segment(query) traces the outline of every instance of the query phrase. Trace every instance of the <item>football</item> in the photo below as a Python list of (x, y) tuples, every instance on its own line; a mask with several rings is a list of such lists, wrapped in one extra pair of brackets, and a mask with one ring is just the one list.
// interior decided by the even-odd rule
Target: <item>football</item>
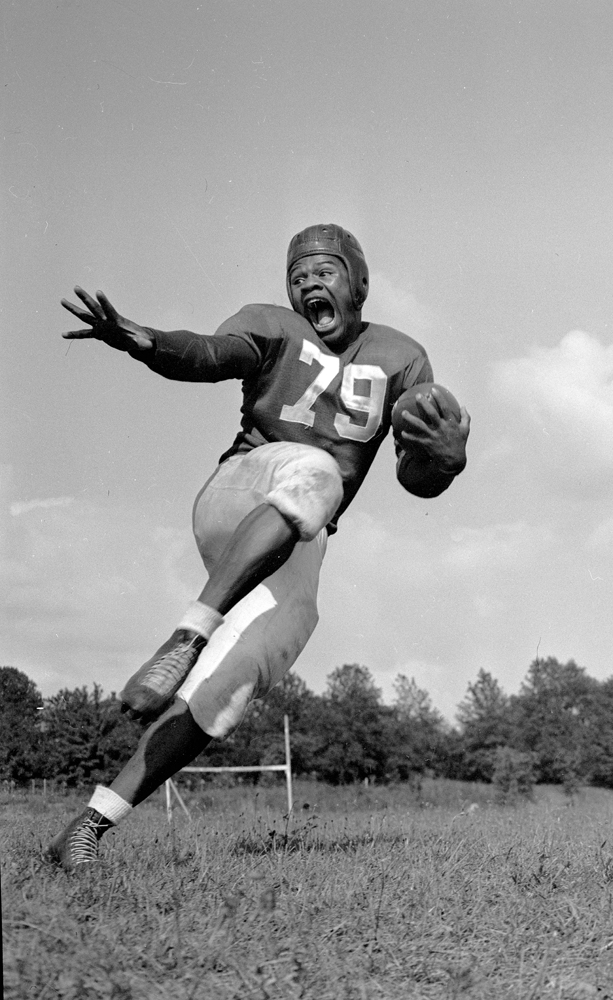
[(433, 387), (439, 392), (439, 401), (442, 397), (443, 405), (447, 407), (459, 421), (461, 417), (460, 405), (450, 391), (439, 384), (428, 382), (416, 385), (405, 391), (394, 404), (391, 417), (394, 436), (402, 443), (401, 432), (406, 429), (406, 422), (402, 415), (405, 411), (427, 422), (427, 417), (420, 411), (416, 398), (417, 394), (420, 394), (428, 399), (438, 409), (438, 405), (431, 393)]

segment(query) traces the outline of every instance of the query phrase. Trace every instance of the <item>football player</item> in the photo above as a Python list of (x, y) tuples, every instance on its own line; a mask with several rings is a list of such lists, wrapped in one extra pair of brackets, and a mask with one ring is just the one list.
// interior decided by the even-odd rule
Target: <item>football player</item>
[[(123, 710), (149, 724), (135, 753), (108, 789), (98, 785), (87, 807), (48, 846), (45, 857), (70, 869), (97, 859), (99, 837), (206, 747), (210, 740), (224, 738), (240, 724), (250, 700), (264, 697), (292, 666), (316, 626), (318, 578), (328, 539), (360, 486), (390, 426), (392, 406), (406, 389), (433, 379), (425, 349), (401, 331), (361, 320), (369, 279), (365, 256), (354, 236), (336, 224), (310, 226), (290, 240), (285, 277), (292, 310), (270, 305), (248, 305), (222, 324), (212, 337), (186, 331), (164, 332), (144, 327), (120, 315), (101, 291), (95, 297), (76, 287), (80, 306), (62, 299), (63, 306), (87, 326), (63, 335), (69, 339), (94, 338), (128, 354), (165, 378), (206, 382), (239, 377), (244, 384), (241, 429), (196, 499), (192, 518), (195, 538), (209, 578), (167, 642), (131, 677), (122, 693)], [(459, 419), (435, 390), (420, 402), (421, 418), (407, 414), (402, 439), (396, 442), (398, 482), (412, 494), (423, 497), (439, 496), (465, 467), (470, 418), (463, 407)]]

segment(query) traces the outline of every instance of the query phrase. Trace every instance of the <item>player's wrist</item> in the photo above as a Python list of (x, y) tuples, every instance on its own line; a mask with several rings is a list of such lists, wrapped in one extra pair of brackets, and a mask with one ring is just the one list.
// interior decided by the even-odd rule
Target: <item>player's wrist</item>
[(132, 355), (138, 355), (155, 349), (155, 338), (152, 332), (143, 327), (139, 327), (128, 331), (132, 342), (127, 351)]

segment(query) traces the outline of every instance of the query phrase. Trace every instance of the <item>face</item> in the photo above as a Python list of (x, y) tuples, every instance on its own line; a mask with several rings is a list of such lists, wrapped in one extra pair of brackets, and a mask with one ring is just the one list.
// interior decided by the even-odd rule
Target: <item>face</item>
[(289, 271), (289, 288), (292, 307), (309, 322), (321, 340), (332, 350), (341, 350), (353, 340), (361, 328), (361, 310), (356, 310), (353, 303), (348, 273), (342, 259), (326, 254), (317, 254), (298, 259)]

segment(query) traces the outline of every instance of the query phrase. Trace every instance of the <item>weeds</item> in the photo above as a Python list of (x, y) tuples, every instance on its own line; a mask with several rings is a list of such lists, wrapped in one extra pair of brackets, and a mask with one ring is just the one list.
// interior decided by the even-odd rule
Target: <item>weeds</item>
[(178, 813), (169, 831), (161, 799), (141, 807), (127, 824), (103, 841), (100, 865), (70, 876), (41, 865), (38, 848), (81, 804), (59, 801), (29, 812), (27, 800), (2, 813), (3, 903), (7, 1000), (299, 1000), (549, 1000), (575, 1000), (585, 996), (613, 1000), (613, 861), (607, 838), (613, 816), (613, 796), (593, 790), (576, 793), (579, 808), (566, 806), (563, 793), (537, 789), (536, 800), (511, 809), (494, 805), (491, 790), (450, 785), (447, 805), (440, 783), (424, 782), (421, 807), (402, 789), (333, 789), (297, 782), (295, 816), (284, 813), (282, 789), (251, 790), (208, 790), (205, 808), (194, 794), (188, 801), (191, 822)]

